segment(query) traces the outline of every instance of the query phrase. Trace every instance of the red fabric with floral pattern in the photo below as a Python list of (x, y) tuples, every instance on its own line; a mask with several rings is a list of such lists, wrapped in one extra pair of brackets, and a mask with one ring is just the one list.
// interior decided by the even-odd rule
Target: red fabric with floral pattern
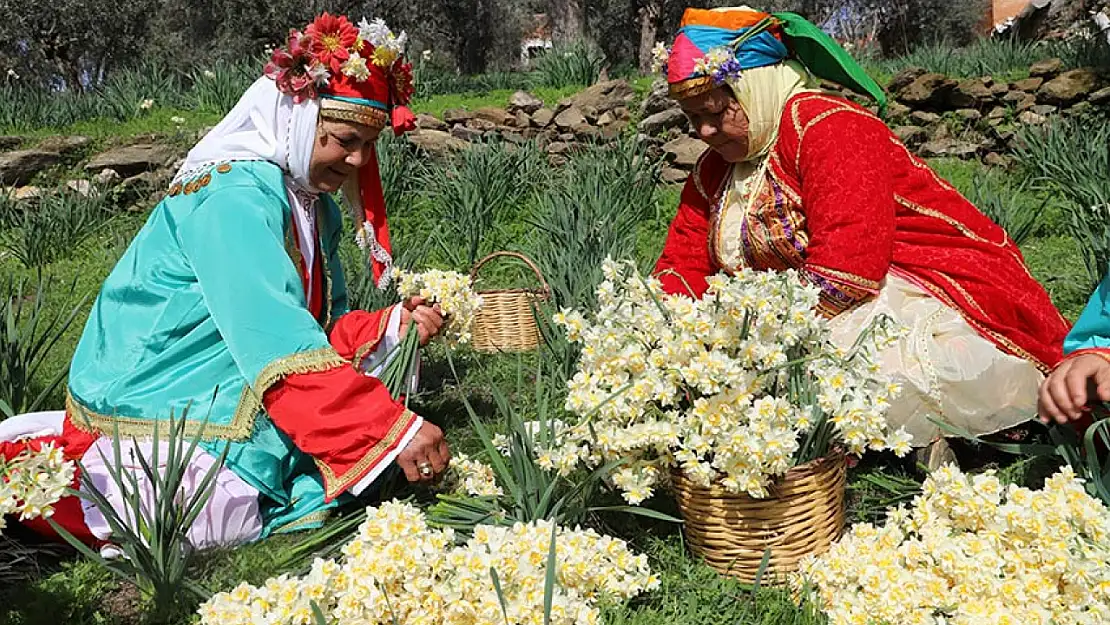
[[(959, 312), (977, 332), (1007, 352), (1034, 362), (1045, 371), (1061, 360), (1063, 339), (1069, 328), (1041, 286), (1029, 274), (1020, 251), (1006, 233), (908, 151), (879, 118), (847, 100), (823, 94), (803, 93), (788, 100), (781, 122), (779, 139), (771, 151), (770, 176), (805, 214), (807, 241), (800, 270), (824, 290), (835, 291), (840, 300), (827, 306), (834, 314), (872, 297), (890, 270), (920, 286)], [(677, 271), (699, 296), (705, 289), (705, 277), (720, 270), (708, 250), (711, 212), (731, 168), (715, 152), (705, 155), (688, 181), (656, 270)], [(681, 279), (663, 276), (664, 288), (671, 292), (685, 292)]]

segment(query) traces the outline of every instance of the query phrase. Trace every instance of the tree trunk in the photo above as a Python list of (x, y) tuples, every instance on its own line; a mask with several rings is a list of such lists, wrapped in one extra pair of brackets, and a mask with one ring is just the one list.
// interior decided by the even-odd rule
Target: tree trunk
[(640, 39), (638, 59), (641, 73), (646, 74), (650, 72), (653, 61), (653, 49), (657, 41), (657, 22), (660, 12), (659, 0), (646, 0), (639, 10), (640, 26)]
[(585, 0), (551, 0), (550, 4), (553, 29), (552, 36), (555, 43), (563, 44), (586, 39)]

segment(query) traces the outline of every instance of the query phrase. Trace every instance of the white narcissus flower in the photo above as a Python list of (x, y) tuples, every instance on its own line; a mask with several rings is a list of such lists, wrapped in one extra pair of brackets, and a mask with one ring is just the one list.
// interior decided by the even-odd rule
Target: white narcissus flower
[(357, 81), (362, 82), (370, 78), (370, 71), (366, 63), (365, 58), (358, 54), (353, 54), (342, 64), (341, 69), (343, 74), (353, 78)]
[(318, 63), (314, 63), (311, 65), (305, 66), (306, 75), (312, 80), (317, 87), (326, 86), (331, 77), (331, 72), (322, 64)]
[(952, 465), (934, 471), (911, 506), (889, 510), (884, 525), (858, 524), (821, 556), (807, 558), (790, 582), (796, 591), (805, 594), (826, 612), (832, 625), (866, 622), (975, 624), (992, 623), (1086, 624), (1110, 621), (1110, 509), (1086, 493), (1082, 482), (1070, 468), (1064, 468), (1036, 491), (1014, 485), (1004, 486), (992, 472), (969, 477)]
[(61, 450), (52, 444), (45, 444), (37, 451), (27, 450), (5, 463), (0, 461), (0, 530), (4, 528), (3, 519), (6, 515), (18, 515), (20, 520), (51, 517), (53, 513), (53, 505), (61, 499), (72, 484), (75, 474), (75, 465), (65, 458)]
[(420, 273), (408, 272), (394, 268), (397, 292), (403, 300), (417, 296), (430, 303), (439, 304), (446, 322), (440, 331), (450, 344), (468, 343), (471, 338), (471, 327), (475, 317), (482, 304), (482, 298), (474, 292), (472, 282), (469, 275), (451, 271), (437, 270), (430, 270)]
[[(555, 444), (537, 449), (539, 464), (566, 473), (578, 466), (589, 468), (624, 459), (610, 480), (630, 503), (646, 499), (672, 467), (680, 467), (693, 481), (706, 486), (717, 481), (730, 491), (765, 497), (770, 481), (793, 467), (802, 438), (826, 419), (834, 426), (834, 439), (854, 453), (886, 449), (908, 453), (909, 435), (886, 425), (885, 413), (898, 388), (874, 368), (874, 355), (897, 338), (896, 328), (878, 325), (855, 353), (842, 351), (830, 343), (828, 326), (816, 311), (820, 292), (792, 270), (780, 273), (745, 270), (734, 276), (722, 274), (708, 277), (706, 294), (699, 299), (665, 293), (657, 277), (641, 275), (633, 263), (608, 260), (602, 266), (603, 281), (596, 288), (597, 310), (589, 316), (566, 308), (553, 317), (582, 352), (569, 384), (565, 408), (579, 418)], [(797, 375), (814, 390), (815, 401), (793, 399), (785, 393), (785, 363), (799, 361)]]
[[(207, 625), (233, 625), (261, 623), (311, 622), (311, 602), (315, 603), (330, 622), (386, 624), (396, 622), (453, 625), (467, 623), (497, 624), (505, 622), (503, 607), (512, 623), (542, 624), (544, 616), (544, 583), (553, 526), (547, 521), (507, 526), (477, 526), (470, 540), (459, 546), (451, 529), (430, 529), (421, 511), (408, 503), (389, 502), (367, 510), (367, 517), (355, 538), (341, 549), (343, 556), (337, 560), (317, 559), (305, 577), (278, 576), (257, 587), (243, 584), (228, 592), (219, 593), (199, 607), (200, 623)], [(552, 599), (551, 624), (576, 625), (599, 622), (599, 604), (626, 600), (659, 586), (659, 578), (650, 571), (645, 556), (632, 553), (623, 541), (587, 530), (556, 527), (557, 581)], [(489, 570), (496, 570), (503, 593), (498, 597)]]

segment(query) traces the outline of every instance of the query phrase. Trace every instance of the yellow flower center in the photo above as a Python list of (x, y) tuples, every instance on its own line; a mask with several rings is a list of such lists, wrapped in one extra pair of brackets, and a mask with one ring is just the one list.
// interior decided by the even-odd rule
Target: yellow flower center
[(336, 34), (329, 34), (321, 37), (321, 41), (325, 49), (329, 52), (333, 52), (340, 48), (340, 37)]

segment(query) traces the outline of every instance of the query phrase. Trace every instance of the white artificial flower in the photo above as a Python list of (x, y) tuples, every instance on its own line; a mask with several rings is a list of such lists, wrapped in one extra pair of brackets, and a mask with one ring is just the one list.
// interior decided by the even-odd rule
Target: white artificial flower
[(318, 86), (326, 86), (331, 77), (329, 70), (322, 64), (318, 63), (314, 63), (309, 66), (305, 66), (305, 70), (308, 77)]
[(341, 70), (343, 74), (353, 78), (360, 83), (370, 78), (370, 71), (366, 63), (365, 58), (358, 54), (353, 54), (341, 65)]

